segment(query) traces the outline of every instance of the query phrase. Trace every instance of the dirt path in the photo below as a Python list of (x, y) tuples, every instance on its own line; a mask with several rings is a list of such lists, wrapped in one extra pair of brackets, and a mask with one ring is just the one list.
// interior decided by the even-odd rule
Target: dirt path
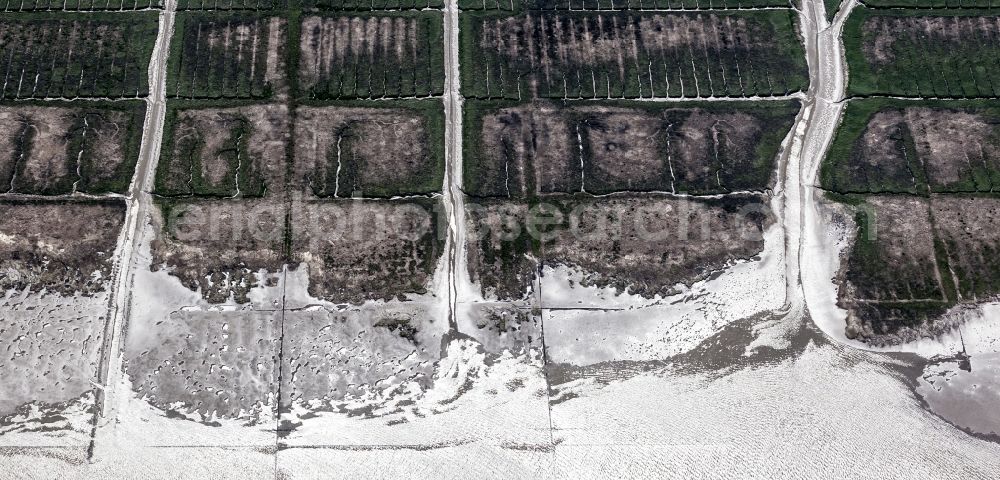
[(785, 187), (783, 218), (786, 233), (787, 269), (791, 307), (803, 313), (808, 312), (813, 321), (828, 335), (844, 341), (844, 314), (835, 306), (837, 289), (832, 280), (839, 263), (822, 206), (820, 202), (822, 194), (818, 187), (818, 172), (823, 157), (831, 143), (845, 107), (846, 85), (846, 62), (841, 38), (844, 21), (857, 4), (856, 0), (844, 0), (831, 24), (827, 19), (823, 0), (804, 0), (800, 14), (810, 74), (810, 87), (799, 122), (795, 126), (794, 136), (783, 178)]
[(89, 453), (93, 455), (97, 430), (102, 424), (114, 421), (115, 390), (122, 374), (122, 341), (130, 305), (132, 280), (134, 269), (135, 251), (142, 240), (142, 233), (150, 213), (154, 174), (162, 140), (166, 106), (166, 73), (170, 38), (173, 32), (176, 0), (165, 0), (164, 10), (159, 13), (159, 28), (148, 72), (150, 93), (146, 100), (146, 111), (138, 161), (136, 171), (126, 196), (127, 210), (124, 226), (118, 240), (118, 247), (115, 253), (114, 284), (110, 317), (105, 332), (98, 382), (97, 409)]
[(453, 331), (457, 330), (456, 309), (462, 292), (469, 291), (465, 249), (465, 240), (466, 236), (464, 202), (462, 190), (462, 111), (464, 100), (460, 92), (459, 63), (459, 11), (456, 0), (446, 0), (444, 12), (445, 48), (445, 75), (444, 102), (446, 129), (445, 150), (445, 180), (443, 200), (444, 212), (448, 220), (446, 244), (446, 280), (441, 287), (447, 289), (447, 293), (441, 292), (441, 296), (448, 299), (449, 322)]

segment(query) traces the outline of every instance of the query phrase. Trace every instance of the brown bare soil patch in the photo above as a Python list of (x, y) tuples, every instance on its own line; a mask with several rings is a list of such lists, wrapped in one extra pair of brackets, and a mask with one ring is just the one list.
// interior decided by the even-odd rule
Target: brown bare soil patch
[(84, 118), (83, 148), (77, 154), (81, 161), (87, 161), (89, 165), (87, 183), (92, 183), (111, 180), (115, 178), (121, 167), (128, 160), (126, 149), (132, 120), (128, 112), (107, 110), (99, 113), (87, 113)]
[(0, 192), (36, 194), (64, 194), (76, 190), (90, 193), (123, 192), (131, 180), (141, 128), (136, 122), (141, 122), (144, 107), (138, 102), (122, 102), (113, 107), (102, 104), (88, 107), (70, 103), (56, 102), (67, 106), (5, 105), (0, 107), (0, 170)]
[(587, 170), (587, 180), (597, 181), (599, 185), (606, 185), (618, 190), (646, 190), (655, 189), (663, 185), (664, 159), (662, 155), (663, 144), (666, 137), (665, 128), (669, 126), (653, 115), (643, 115), (644, 112), (627, 109), (600, 107), (584, 107), (579, 110), (586, 116), (581, 125), (587, 141), (583, 149), (589, 153), (590, 166)]
[(277, 95), (276, 98), (280, 100), (287, 96), (288, 90), (287, 85), (284, 79), (284, 73), (286, 69), (285, 38), (285, 33), (287, 29), (287, 21), (279, 17), (273, 17), (267, 20), (267, 40), (266, 59), (264, 77), (266, 84), (271, 86)]
[(176, 201), (160, 202), (155, 224), (160, 232), (152, 244), (153, 270), (164, 268), (192, 290), (199, 291), (209, 302), (220, 303), (231, 298), (240, 303), (248, 303), (247, 292), (258, 284), (257, 275), (260, 271), (279, 272), (285, 260), (284, 249), (286, 207), (280, 199), (259, 199)]
[(873, 196), (868, 199), (874, 218), (874, 230), (859, 232), (872, 242), (878, 258), (894, 268), (888, 270), (871, 268), (871, 265), (855, 265), (858, 275), (852, 275), (852, 270), (848, 271), (848, 291), (852, 298), (865, 301), (944, 300), (944, 292), (937, 274), (937, 265), (927, 199), (908, 196)]
[(566, 219), (564, 225), (552, 231), (552, 238), (543, 244), (543, 262), (547, 264), (562, 264), (581, 269), (587, 274), (585, 284), (608, 286), (649, 297), (674, 293), (676, 284), (689, 284), (703, 279), (734, 261), (753, 258), (763, 250), (763, 230), (773, 222), (764, 197), (730, 197), (719, 200), (695, 200), (653, 196), (641, 197), (622, 197), (564, 201), (562, 208)]
[(443, 236), (437, 230), (436, 201), (415, 202), (364, 200), (308, 202), (294, 208), (292, 223), (292, 242), (293, 260), (307, 265), (309, 276), (309, 293), (315, 297), (337, 303), (360, 303), (368, 300), (402, 298), (407, 294), (424, 293), (442, 252)]
[[(742, 112), (721, 113), (694, 109), (676, 128), (676, 139), (672, 138), (667, 148), (672, 174), (674, 189), (678, 191), (727, 191), (747, 189), (763, 189), (771, 183), (759, 179), (769, 177), (770, 161), (762, 174), (754, 171), (762, 168), (756, 164), (756, 147), (764, 127), (758, 118)], [(641, 174), (636, 170), (635, 175)]]
[(174, 122), (169, 154), (165, 156), (158, 167), (157, 191), (165, 195), (245, 196), (250, 197), (261, 196), (268, 192), (284, 191), (287, 168), (287, 143), (290, 137), (289, 115), (286, 105), (251, 105), (221, 109), (192, 109), (179, 111)]
[(73, 181), (77, 178), (75, 169), (78, 158), (71, 158), (69, 150), (70, 132), (75, 122), (75, 113), (73, 109), (54, 107), (4, 107), (0, 112), (0, 134), (4, 154), (0, 160), (0, 179), (5, 181), (0, 190), (28, 193), (68, 193), (72, 188)]
[(954, 285), (948, 272), (947, 259), (935, 237), (927, 198), (906, 195), (896, 196), (883, 195), (869, 197), (855, 215), (858, 231), (845, 265), (839, 292), (839, 305), (849, 311), (846, 333), (851, 338), (860, 338), (872, 344), (894, 344), (915, 339), (921, 335), (941, 333), (940, 317), (954, 302)]
[[(431, 152), (427, 118), (412, 110), (398, 108), (367, 108), (334, 106), (314, 107), (303, 106), (296, 110), (295, 183), (299, 189), (308, 188), (313, 194), (326, 197), (375, 196), (440, 191), (441, 185), (437, 157)], [(435, 177), (437, 181), (429, 181), (428, 177)]]
[(936, 192), (991, 192), (1000, 180), (1000, 144), (995, 114), (988, 109), (934, 106), (881, 107), (869, 115), (863, 129), (849, 149), (843, 148), (843, 141), (834, 147), (835, 153), (825, 166), (824, 181), (827, 187), (839, 192), (906, 192), (923, 194), (930, 190)]
[(483, 119), (482, 140), (485, 158), (479, 160), (481, 167), (475, 174), (482, 176), (475, 181), (483, 186), (482, 190), (471, 193), (486, 196), (525, 197), (536, 193), (577, 192), (581, 190), (580, 155), (575, 129), (568, 117), (555, 106), (545, 103), (539, 103), (531, 106), (506, 108)]
[(119, 201), (93, 202), (50, 202), (28, 203), (2, 201), (0, 205), (4, 214), (0, 216), (0, 291), (29, 288), (33, 291), (46, 290), (68, 296), (76, 294), (91, 295), (104, 290), (111, 277), (116, 242), (124, 219), (125, 205)]
[(907, 158), (907, 143), (912, 138), (902, 110), (886, 110), (874, 113), (859, 141), (856, 161), (851, 162), (849, 176), (852, 182), (857, 182), (872, 191), (881, 191), (883, 187), (896, 186), (916, 189), (920, 182), (918, 174), (924, 169), (917, 159)]
[(906, 120), (913, 135), (917, 153), (926, 169), (928, 180), (934, 189), (949, 189), (955, 187), (960, 183), (972, 180), (974, 189), (989, 192), (992, 188), (991, 184), (978, 185), (974, 177), (976, 171), (984, 172), (988, 180), (990, 172), (1000, 172), (1000, 148), (993, 136), (997, 126), (985, 117), (972, 112), (966, 112), (958, 110), (916, 107), (906, 109)]
[(975, 198), (960, 196), (934, 196), (931, 201), (931, 210), (935, 220), (935, 225), (938, 236), (944, 244), (951, 272), (943, 272), (947, 281), (954, 281), (962, 300), (976, 302), (995, 298), (1000, 291), (1000, 198)]

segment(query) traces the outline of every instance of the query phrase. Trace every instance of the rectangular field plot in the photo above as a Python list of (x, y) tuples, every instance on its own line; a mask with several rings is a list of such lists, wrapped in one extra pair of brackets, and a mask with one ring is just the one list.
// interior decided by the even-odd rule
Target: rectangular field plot
[(707, 278), (711, 273), (737, 260), (754, 258), (763, 250), (763, 230), (774, 221), (767, 204), (767, 197), (755, 195), (728, 196), (715, 199), (675, 198), (649, 195), (605, 198), (566, 199), (556, 202), (563, 214), (564, 220), (549, 232), (543, 244), (542, 263), (549, 266), (564, 265), (586, 272), (585, 284), (611, 288), (649, 297), (676, 293), (676, 284), (689, 284)]
[(803, 49), (796, 32), (796, 16), (789, 10), (768, 10), (755, 12), (671, 13), (543, 13), (512, 16), (473, 12), (462, 15), (462, 90), (467, 97), (525, 99), (536, 98), (740, 97), (783, 95), (807, 89), (808, 78)]
[(164, 0), (0, 0), (0, 12), (54, 11), (97, 11), (154, 9), (163, 8)]
[(848, 258), (844, 284), (841, 285), (838, 304), (852, 313), (849, 324), (856, 324), (857, 334), (867, 336), (897, 332), (902, 328), (917, 325), (942, 312), (950, 305), (945, 289), (954, 286), (944, 281), (939, 262), (946, 261), (934, 239), (927, 200), (909, 196), (898, 197), (874, 196), (867, 199), (871, 214), (858, 213), (859, 236)]
[(288, 0), (178, 0), (176, 8), (178, 11), (191, 10), (262, 10), (281, 9), (288, 5)]
[(124, 220), (125, 206), (121, 200), (93, 201), (35, 201), (0, 201), (0, 262), (5, 268), (0, 280), (0, 291), (31, 289), (36, 292), (43, 290), (67, 296), (96, 294), (105, 290), (105, 284), (112, 276), (113, 257), (120, 228)]
[(0, 182), (0, 192), (49, 195), (77, 192), (96, 194), (125, 192), (132, 178), (137, 160), (145, 109), (145, 104), (139, 101), (115, 102), (37, 102), (0, 105)]
[(287, 76), (285, 71), (287, 22), (284, 18), (263, 16), (247, 13), (222, 13), (188, 12), (177, 15), (168, 69), (167, 94), (175, 98), (264, 98), (287, 95)]
[(444, 166), (444, 122), (442, 104), (436, 100), (301, 105), (296, 109), (294, 187), (320, 197), (384, 197), (441, 192)]
[(951, 97), (995, 97), (1000, 95), (1000, 23), (1000, 16), (990, 15), (988, 11), (967, 10), (930, 12), (918, 10), (873, 10), (863, 8), (854, 12), (845, 25), (844, 34), (846, 54), (850, 72), (848, 92), (857, 95), (885, 95)]
[(284, 191), (288, 160), (287, 148), (290, 132), (288, 108), (282, 104), (228, 105), (211, 106), (204, 103), (173, 103), (167, 114), (165, 137), (156, 176), (156, 191), (159, 195), (175, 197), (195, 196), (204, 197), (260, 197), (266, 194)]
[(0, 98), (87, 97), (144, 97), (148, 92), (148, 65), (157, 32), (157, 15), (151, 11), (126, 16), (108, 13), (82, 15), (45, 13), (16, 15), (0, 14), (0, 68), (3, 72)]
[(405, 12), (400, 13), (334, 17), (308, 16), (302, 20), (299, 69), (299, 85), (306, 97), (318, 99), (392, 98), (440, 95), (443, 91), (444, 66), (442, 17), (440, 13), (424, 12)]
[(288, 242), (286, 228), (287, 207), (283, 199), (260, 198), (256, 199), (163, 199), (157, 200), (156, 224), (159, 229), (157, 238), (152, 242), (152, 270), (165, 270), (180, 280), (184, 286), (193, 291), (199, 291), (203, 298), (213, 303), (227, 302), (248, 303), (250, 290), (258, 286), (266, 286), (274, 279), (265, 274), (279, 272), (287, 261), (286, 247)]
[(680, 198), (663, 195), (621, 195), (612, 197), (551, 197), (540, 203), (491, 199), (468, 207), (468, 252), (470, 273), (485, 295), (502, 299), (520, 300), (528, 297), (538, 266), (565, 266), (582, 271), (587, 286), (610, 287), (649, 297), (674, 293), (677, 283), (689, 284), (702, 279), (733, 261), (755, 257), (763, 248), (763, 230), (773, 222), (765, 195), (734, 195), (713, 199)]
[(538, 245), (524, 228), (530, 206), (525, 200), (483, 199), (466, 204), (467, 256), (470, 279), (478, 285), (486, 298), (519, 301), (529, 297), (539, 265)]
[(842, 193), (897, 192), (902, 193), (953, 192), (992, 192), (1000, 182), (1000, 102), (986, 101), (928, 101), (918, 102), (884, 99), (866, 99), (850, 101), (844, 119), (821, 169), (821, 180), (824, 188)]
[(445, 3), (444, 0), (298, 0), (303, 10), (310, 11), (364, 11), (387, 10), (408, 10), (406, 9), (418, 10), (428, 8), (443, 8)]
[(603, 0), (458, 0), (458, 7), (463, 10), (503, 10), (507, 11), (524, 10), (555, 10), (559, 11), (580, 10), (684, 10), (723, 9), (765, 7), (788, 7), (789, 3), (785, 0)]
[(309, 295), (335, 303), (360, 303), (369, 300), (405, 299), (407, 294), (425, 294), (443, 249), (444, 238), (439, 221), (440, 204), (436, 199), (416, 199), (412, 200), (323, 200), (307, 201), (293, 207), (290, 220), (292, 260), (308, 269)]
[(840, 287), (838, 304), (849, 311), (848, 334), (866, 337), (878, 344), (880, 335), (897, 333), (938, 316), (955, 303), (957, 281), (953, 279), (947, 251), (935, 232), (935, 222), (940, 221), (940, 211), (931, 211), (929, 199), (906, 195), (882, 195), (863, 197), (852, 197), (851, 203), (861, 206), (855, 210), (858, 235), (846, 261), (846, 270)]
[(584, 192), (599, 194), (626, 191), (657, 191), (674, 193), (713, 194), (741, 191), (769, 189), (780, 144), (787, 134), (799, 109), (798, 101), (781, 102), (676, 104), (628, 102), (593, 103), (577, 102), (560, 106), (546, 102), (529, 103), (470, 101), (466, 103), (464, 172), (464, 188), (471, 196), (529, 198), (544, 194)]
[(953, 278), (961, 299), (968, 301), (981, 301), (996, 297), (1000, 290), (1000, 220), (1000, 199), (992, 197), (977, 198), (962, 195), (934, 196), (930, 204), (937, 234), (950, 271), (942, 271), (949, 281)]

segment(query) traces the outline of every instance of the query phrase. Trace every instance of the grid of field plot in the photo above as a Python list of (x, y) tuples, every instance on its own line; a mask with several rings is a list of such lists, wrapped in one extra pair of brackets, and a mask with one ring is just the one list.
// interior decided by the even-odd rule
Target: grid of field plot
[[(154, 263), (171, 266), (171, 273), (212, 303), (231, 299), (245, 304), (250, 289), (260, 286), (255, 271), (279, 272), (283, 263), (308, 264), (312, 295), (332, 301), (362, 301), (422, 290), (442, 250), (432, 235), (417, 240), (390, 239), (357, 253), (381, 250), (385, 265), (361, 265), (343, 256), (344, 250), (324, 245), (337, 239), (320, 237), (312, 226), (337, 219), (323, 216), (351, 205), (348, 198), (366, 197), (365, 213), (378, 216), (412, 207), (430, 211), (435, 201), (424, 197), (441, 192), (443, 177), (443, 108), (440, 99), (384, 99), (396, 96), (422, 96), (441, 91), (443, 58), (433, 62), (423, 53), (433, 40), (441, 44), (441, 15), (416, 11), (382, 14), (307, 14), (296, 4), (257, 11), (187, 11), (178, 13), (168, 84), (168, 113), (155, 186), (164, 225), (164, 241), (153, 251)], [(182, 239), (170, 230), (206, 211), (240, 222), (266, 210), (271, 235), (238, 248), (228, 239)], [(361, 268), (369, 274), (366, 282), (350, 282), (352, 268)], [(391, 83), (384, 71), (410, 74), (409, 81)], [(377, 224), (363, 226), (373, 230), (368, 239), (382, 238)], [(378, 63), (384, 58), (412, 62), (405, 64)], [(401, 256), (420, 258), (417, 262), (403, 261)], [(336, 93), (328, 88), (336, 80)], [(396, 198), (417, 195), (419, 199)]]
[(850, 251), (838, 300), (856, 322), (856, 331), (870, 337), (895, 333), (923, 324), (932, 325), (943, 313), (959, 304), (995, 295), (1000, 289), (1000, 271), (992, 259), (1000, 241), (994, 233), (995, 187), (1000, 181), (1000, 134), (995, 127), (1000, 120), (998, 71), (1000, 20), (990, 1), (875, 0), (855, 9), (845, 25), (844, 40), (849, 70), (849, 105), (819, 174), (823, 189), (854, 212), (859, 234)]
[(139, 154), (149, 90), (149, 64), (158, 29), (158, 12), (159, 1), (37, 1), (0, 1), (0, 212), (0, 263), (4, 271), (0, 276), (0, 336), (6, 348), (0, 359), (0, 370), (5, 386), (0, 398), (0, 416), (5, 424), (0, 439), (5, 447), (56, 447), (66, 452), (67, 458), (84, 457), (93, 432), (90, 423), (100, 395), (98, 388), (116, 273), (118, 242), (126, 216), (126, 195), (132, 182)]
[(122, 11), (156, 9), (162, 9), (164, 0), (3, 0), (0, 4), (0, 12), (58, 11), (76, 11), (80, 12), (99, 11)]
[[(536, 301), (544, 311), (547, 305), (536, 284), (541, 269), (560, 266), (584, 270), (587, 285), (619, 289), (642, 295), (667, 295), (676, 284), (698, 280), (697, 270), (717, 260), (752, 256), (761, 243), (739, 241), (741, 232), (766, 228), (768, 214), (740, 218), (736, 211), (766, 205), (780, 149), (801, 106), (792, 96), (809, 87), (803, 48), (797, 33), (797, 13), (787, 7), (743, 12), (742, 6), (788, 7), (777, 2), (501, 1), (460, 0), (462, 92), (465, 97), (463, 127), (463, 191), (467, 194), (468, 256), (470, 273), (485, 297), (508, 301)], [(707, 242), (673, 239), (657, 242), (634, 241), (638, 233), (629, 229), (641, 217), (667, 232), (688, 221), (713, 222), (719, 235)], [(542, 206), (550, 208), (553, 221), (543, 240), (505, 227), (522, 221)], [(719, 102), (678, 102), (676, 99), (721, 98)], [(595, 234), (576, 236), (571, 232), (580, 228)], [(762, 97), (756, 101), (738, 101), (745, 97)]]

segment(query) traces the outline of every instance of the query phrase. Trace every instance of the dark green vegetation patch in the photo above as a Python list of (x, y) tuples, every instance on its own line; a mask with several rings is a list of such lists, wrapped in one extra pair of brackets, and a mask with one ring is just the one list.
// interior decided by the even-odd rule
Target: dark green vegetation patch
[(403, 12), (350, 16), (307, 16), (302, 19), (298, 81), (304, 96), (315, 99), (349, 99), (423, 97), (442, 94), (444, 86), (443, 18), (439, 12)]
[(389, 197), (402, 195), (431, 194), (442, 190), (444, 166), (444, 113), (440, 100), (402, 100), (381, 102), (311, 102), (299, 106), (296, 111), (295, 176), (300, 188), (318, 197)]
[(837, 13), (840, 9), (841, 1), (839, 0), (824, 0), (825, 11), (827, 19), (832, 22)]
[(133, 176), (139, 152), (145, 109), (145, 103), (138, 101), (116, 102), (73, 102), (57, 101), (41, 102), (33, 101), (1, 104), (0, 110), (0, 192), (52, 195), (80, 192), (93, 194), (112, 193), (125, 193)]
[(983, 100), (969, 101), (912, 101), (874, 98), (850, 101), (842, 123), (821, 169), (821, 180), (823, 188), (842, 193), (871, 193), (888, 192), (926, 194), (930, 192), (993, 192), (1000, 182), (1000, 102)]
[(461, 28), (463, 93), (468, 97), (521, 99), (540, 98), (732, 97), (782, 95), (807, 89), (808, 79), (804, 53), (796, 29), (796, 14), (790, 10), (767, 10), (755, 12), (671, 13), (587, 13), (575, 12), (506, 16), (501, 14), (472, 12), (463, 14)]
[(997, 97), (1000, 92), (1000, 26), (1000, 17), (987, 11), (966, 10), (950, 11), (902, 10), (878, 10), (861, 8), (855, 10), (845, 24), (843, 36), (849, 69), (849, 93), (857, 95), (889, 95), (956, 98)]
[(653, 191), (696, 194), (717, 194), (738, 191), (763, 191), (770, 188), (775, 162), (781, 142), (786, 136), (799, 109), (798, 101), (745, 103), (709, 103), (581, 102), (558, 103), (543, 101), (520, 104), (508, 101), (470, 101), (465, 104), (464, 188), (472, 196), (526, 198), (547, 194), (585, 192), (599, 194), (626, 191)]
[(168, 68), (167, 93), (170, 97), (185, 98), (265, 98), (286, 92), (287, 82), (285, 68), (287, 28), (287, 21), (280, 17), (271, 17), (248, 13), (224, 13), (186, 12), (177, 15)]
[(163, 8), (164, 0), (0, 0), (0, 11), (5, 12), (52, 11), (84, 11), (125, 10), (123, 11), (155, 8)]
[(99, 13), (85, 15), (44, 13), (32, 14), (0, 14), (0, 68), (3, 72), (0, 87), (0, 98), (85, 97), (145, 97), (148, 92), (148, 66), (157, 32), (157, 17), (155, 13), (144, 12), (130, 15)]
[(503, 10), (507, 11), (526, 10), (555, 10), (559, 11), (580, 10), (693, 10), (764, 7), (785, 7), (789, 6), (788, 0), (458, 0), (458, 6), (463, 10)]

